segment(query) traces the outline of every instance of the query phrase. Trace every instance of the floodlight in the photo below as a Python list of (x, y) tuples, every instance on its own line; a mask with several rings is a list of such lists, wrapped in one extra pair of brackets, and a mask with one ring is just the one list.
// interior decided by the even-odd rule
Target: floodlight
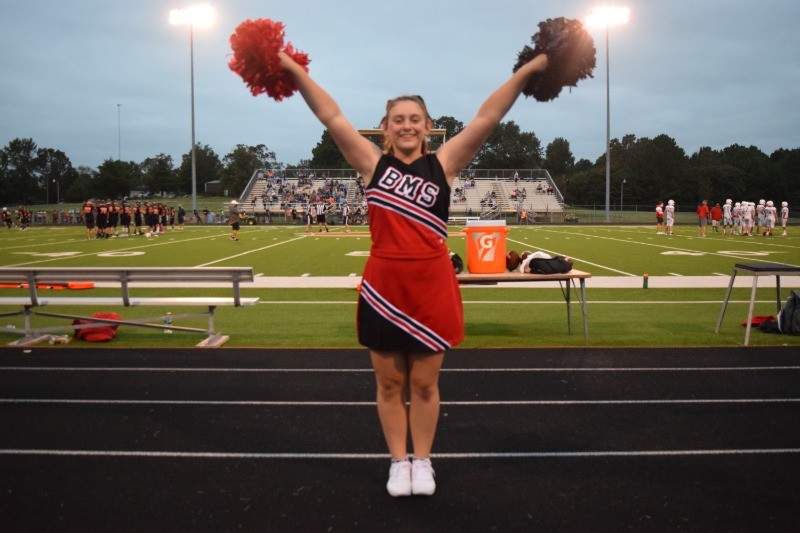
[(194, 212), (197, 208), (196, 159), (195, 120), (194, 85), (194, 64), (193, 41), (193, 31), (194, 27), (206, 27), (211, 25), (215, 16), (213, 8), (207, 4), (200, 6), (194, 6), (183, 9), (175, 9), (170, 12), (169, 17), (170, 24), (175, 25), (188, 25), (190, 36), (190, 63), (191, 97), (191, 173), (192, 195), (192, 208)]
[(601, 27), (605, 29), (606, 52), (606, 152), (605, 156), (606, 170), (605, 197), (605, 221), (610, 223), (610, 187), (611, 175), (610, 152), (610, 70), (609, 47), (609, 26), (627, 23), (630, 18), (630, 9), (623, 7), (602, 6), (594, 9), (587, 18), (586, 25), (592, 27)]
[(175, 9), (170, 11), (169, 20), (170, 24), (177, 25), (186, 24), (198, 27), (204, 27), (212, 24), (215, 17), (215, 13), (212, 7), (208, 5), (203, 5), (199, 6), (193, 6), (183, 9)]
[(596, 8), (592, 11), (587, 19), (587, 25), (593, 27), (600, 27), (627, 23), (630, 19), (630, 9), (625, 7), (602, 6)]

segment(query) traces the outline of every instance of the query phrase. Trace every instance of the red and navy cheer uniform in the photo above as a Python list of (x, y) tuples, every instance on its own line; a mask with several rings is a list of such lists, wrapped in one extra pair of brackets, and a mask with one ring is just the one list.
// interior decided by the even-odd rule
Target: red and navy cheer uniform
[(435, 155), (428, 154), (407, 165), (393, 156), (383, 155), (365, 192), (369, 210), (372, 246), (362, 279), (357, 320), (359, 343), (377, 351), (441, 352), (460, 343), (464, 336), (463, 312), (460, 292), (446, 243), (450, 193), (443, 169)]

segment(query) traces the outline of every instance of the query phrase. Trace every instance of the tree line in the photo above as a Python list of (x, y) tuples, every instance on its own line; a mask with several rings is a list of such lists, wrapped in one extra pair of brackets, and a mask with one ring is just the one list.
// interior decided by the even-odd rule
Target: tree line
[[(611, 141), (611, 189), (613, 198), (624, 187), (625, 205), (652, 205), (658, 200), (674, 199), (680, 206), (694, 206), (703, 199), (722, 202), (726, 199), (756, 201), (766, 199), (800, 206), (800, 148), (781, 148), (767, 155), (755, 146), (732, 145), (720, 150), (704, 147), (689, 156), (671, 137), (664, 134), (649, 138), (629, 134)], [(53, 148), (39, 148), (32, 139), (17, 138), (9, 142), (0, 153), (0, 203), (9, 205), (66, 202), (80, 202), (87, 198), (124, 198), (136, 190), (150, 195), (191, 193), (191, 155), (188, 151), (177, 165), (170, 155), (161, 153), (140, 162), (107, 159), (95, 169), (85, 166), (73, 167), (66, 153)], [(535, 133), (523, 131), (513, 120), (498, 125), (471, 163), (473, 169), (548, 169), (569, 205), (604, 204), (606, 177), (605, 152), (594, 161), (574, 159), (568, 140), (558, 137), (544, 148)], [(223, 188), (234, 194), (241, 192), (256, 169), (308, 169), (350, 168), (325, 129), (309, 157), (292, 166), (279, 162), (275, 153), (262, 144), (254, 146), (238, 145), (222, 158), (208, 145), (196, 145), (197, 192), (202, 194), (205, 183), (219, 180)], [(464, 123), (452, 117), (444, 116), (434, 120), (434, 128), (445, 129), (449, 139), (463, 129)]]
[[(50, 148), (39, 148), (33, 140), (17, 138), (9, 142), (0, 153), (0, 202), (13, 205), (20, 204), (55, 203), (59, 201), (74, 203), (90, 198), (120, 199), (131, 195), (132, 191), (140, 191), (146, 195), (160, 195), (169, 194), (182, 195), (191, 193), (191, 152), (182, 155), (180, 166), (176, 165), (171, 155), (161, 153), (140, 162), (106, 159), (97, 169), (85, 166), (74, 167), (64, 152)], [(256, 168), (278, 168), (277, 156), (264, 145), (250, 146), (238, 145), (222, 158), (209, 145), (196, 145), (195, 154), (198, 193), (202, 193), (205, 183), (219, 180), (223, 188), (239, 192), (244, 188)]]

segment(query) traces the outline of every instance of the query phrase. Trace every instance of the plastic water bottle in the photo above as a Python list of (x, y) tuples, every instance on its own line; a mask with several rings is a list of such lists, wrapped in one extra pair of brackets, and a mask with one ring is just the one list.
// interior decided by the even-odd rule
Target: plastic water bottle
[(49, 338), (49, 345), (60, 344), (65, 344), (69, 343), (72, 339), (69, 335), (51, 335)]
[[(167, 326), (171, 326), (173, 323), (173, 319), (172, 314), (171, 312), (167, 312), (166, 316), (164, 318), (164, 325)], [(165, 334), (172, 334), (173, 332), (171, 329), (167, 328), (163, 330)]]

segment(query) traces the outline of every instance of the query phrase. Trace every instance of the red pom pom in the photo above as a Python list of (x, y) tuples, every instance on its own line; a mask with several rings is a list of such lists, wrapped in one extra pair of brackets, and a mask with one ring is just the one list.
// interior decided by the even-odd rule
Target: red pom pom
[(293, 94), (297, 89), (291, 77), (280, 65), (279, 52), (283, 51), (307, 71), (310, 60), (307, 54), (294, 49), (290, 43), (284, 44), (284, 24), (270, 19), (244, 20), (229, 39), (234, 53), (228, 67), (241, 76), (254, 96), (264, 93), (279, 102)]

